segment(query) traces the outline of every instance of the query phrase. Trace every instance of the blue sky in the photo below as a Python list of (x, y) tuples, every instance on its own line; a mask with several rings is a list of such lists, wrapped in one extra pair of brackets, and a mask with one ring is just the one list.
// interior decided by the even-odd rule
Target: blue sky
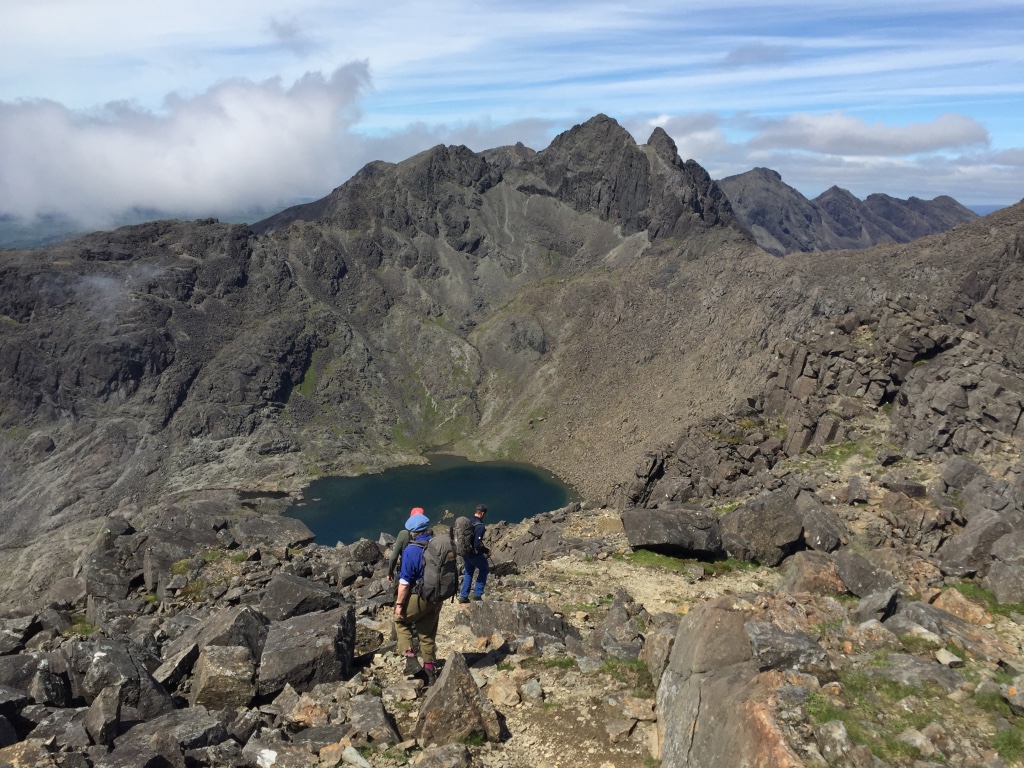
[(438, 143), (463, 143), (477, 150), (519, 141), (540, 150), (559, 132), (600, 112), (613, 116), (642, 143), (658, 125), (674, 136), (683, 157), (696, 159), (716, 178), (767, 165), (810, 198), (836, 183), (862, 197), (873, 192), (928, 198), (947, 193), (968, 204), (1008, 204), (1024, 198), (1024, 2), (898, 2), (870, 0), (655, 2), (441, 0), (369, 4), (320, 0), (169, 0), (161, 5), (120, 0), (4, 0), (0, 11), (0, 214), (65, 213), (95, 225), (134, 206), (198, 215), (274, 209), (326, 194), (371, 159), (399, 160)]

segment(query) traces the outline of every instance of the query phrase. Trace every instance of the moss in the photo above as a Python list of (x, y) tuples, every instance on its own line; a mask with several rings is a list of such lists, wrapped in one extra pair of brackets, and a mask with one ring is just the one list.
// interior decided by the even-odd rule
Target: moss
[(460, 740), (460, 743), (468, 746), (481, 747), (486, 744), (486, 735), (480, 732), (473, 732)]

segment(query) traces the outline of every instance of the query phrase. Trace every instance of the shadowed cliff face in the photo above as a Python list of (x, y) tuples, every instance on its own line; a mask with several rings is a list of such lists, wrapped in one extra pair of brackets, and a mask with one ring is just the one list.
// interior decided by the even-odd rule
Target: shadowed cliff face
[(0, 253), (0, 523), (2, 575), (37, 576), (77, 542), (86, 520), (177, 492), (216, 487), (296, 490), (318, 474), (368, 471), (414, 459), (425, 446), (448, 445), (469, 455), (528, 459), (552, 469), (595, 498), (631, 476), (638, 457), (702, 416), (728, 410), (763, 388), (770, 345), (861, 306), (875, 306), (902, 291), (949, 302), (971, 274), (982, 296), (996, 282), (1017, 307), (1017, 275), (1000, 261), (1021, 214), (1013, 208), (991, 223), (891, 250), (777, 260), (760, 250), (738, 225), (721, 190), (696, 163), (681, 160), (663, 131), (641, 146), (610, 118), (599, 116), (559, 137), (542, 153), (513, 147), (476, 154), (463, 147), (438, 147), (398, 164), (372, 163), (322, 201), (283, 212), (250, 228), (214, 222), (159, 222), (92, 235), (51, 249)]

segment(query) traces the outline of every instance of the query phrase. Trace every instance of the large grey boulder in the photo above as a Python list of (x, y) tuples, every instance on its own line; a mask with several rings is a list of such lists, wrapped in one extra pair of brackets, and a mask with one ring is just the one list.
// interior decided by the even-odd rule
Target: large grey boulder
[(850, 534), (844, 522), (818, 499), (814, 493), (801, 492), (796, 500), (796, 508), (802, 518), (804, 540), (808, 549), (826, 552), (833, 552), (848, 541)]
[(232, 526), (231, 531), (235, 539), (244, 546), (260, 546), (280, 550), (297, 547), (314, 541), (315, 536), (302, 521), (292, 518), (270, 515), (272, 516), (251, 516)]
[(793, 593), (828, 594), (844, 594), (847, 590), (845, 584), (839, 576), (834, 557), (826, 552), (808, 550), (799, 552), (786, 559), (781, 568), (782, 579), (776, 589)]
[(787, 488), (758, 498), (739, 507), (723, 516), (720, 521), (723, 544), (729, 555), (743, 560), (754, 561), (770, 566), (776, 566), (784, 559), (795, 552), (805, 548), (803, 536), (803, 515), (797, 510), (794, 497)]
[(744, 627), (750, 642), (753, 654), (760, 664), (760, 668), (809, 672), (820, 679), (833, 672), (828, 655), (815, 639), (801, 632), (785, 632), (768, 621), (752, 621), (746, 623)]
[(945, 574), (960, 577), (975, 575), (984, 576), (987, 572), (992, 559), (992, 548), (999, 539), (1017, 529), (1024, 527), (1024, 519), (1019, 512), (1006, 513), (989, 509), (985, 509), (971, 516), (965, 528), (950, 539), (939, 549), (937, 555), (938, 565)]
[(118, 749), (146, 745), (158, 734), (167, 734), (183, 749), (193, 749), (216, 745), (230, 738), (222, 720), (202, 706), (196, 706), (172, 711), (150, 721), (138, 724), (115, 739), (115, 744)]
[(483, 694), (474, 680), (462, 654), (456, 652), (451, 655), (434, 685), (421, 706), (413, 734), (424, 743), (441, 745), (462, 742), (474, 736), (486, 738), (490, 742), (499, 742), (502, 735), (501, 724), (491, 702)]
[(174, 709), (174, 704), (166, 690), (155, 680), (149, 670), (151, 665), (154, 669), (159, 661), (138, 644), (120, 639), (101, 638), (96, 640), (76, 643), (64, 649), (75, 695), (90, 703), (110, 686), (119, 686), (121, 703), (135, 708), (143, 718), (147, 720), (157, 717)]
[(224, 607), (205, 619), (187, 629), (178, 637), (163, 649), (163, 660), (168, 661), (187, 651), (194, 645), (200, 648), (208, 646), (244, 646), (248, 648), (254, 660), (258, 661), (262, 653), (267, 634), (268, 620), (259, 612), (248, 606)]
[(717, 559), (724, 554), (717, 515), (701, 507), (685, 505), (670, 509), (653, 509), (633, 508), (623, 511), (621, 518), (630, 546), (636, 549), (644, 549), (674, 557), (705, 559)]
[(582, 641), (578, 630), (562, 618), (557, 616), (544, 604), (498, 601), (486, 601), (478, 603), (472, 603), (467, 610), (457, 612), (453, 620), (455, 624), (469, 627), (476, 637), (488, 638), (497, 631), (507, 637), (534, 637), (538, 646), (542, 648), (549, 644), (563, 645), (569, 640)]
[(84, 726), (94, 744), (110, 746), (117, 735), (121, 716), (121, 684), (115, 684), (106, 688), (97, 695), (89, 707), (84, 720)]
[(348, 676), (354, 656), (355, 636), (355, 620), (353, 606), (347, 605), (327, 612), (308, 614), (272, 624), (267, 634), (259, 669), (257, 691), (260, 696), (276, 693), (289, 683), (298, 691), (307, 691), (319, 683), (340, 680)]
[(236, 709), (248, 706), (256, 691), (254, 678), (255, 666), (250, 650), (244, 646), (208, 646), (200, 653), (193, 682), (190, 703), (194, 706), (200, 705), (212, 710)]
[(891, 575), (879, 569), (863, 556), (847, 550), (843, 550), (836, 553), (833, 557), (837, 573), (849, 592), (856, 596), (861, 597), (895, 586), (897, 582)]
[(698, 605), (682, 619), (669, 661), (658, 687), (656, 708), (658, 747), (662, 764), (679, 768), (718, 768), (722, 766), (760, 765), (796, 765), (801, 763), (782, 738), (766, 738), (764, 727), (772, 718), (765, 703), (771, 683), (759, 676), (760, 662), (756, 659), (745, 625), (755, 619), (748, 607), (730, 596)]
[(278, 573), (273, 576), (267, 586), (259, 607), (260, 612), (272, 621), (281, 621), (298, 615), (337, 608), (341, 603), (341, 596), (327, 586), (314, 581), (287, 573)]
[(394, 744), (402, 740), (384, 706), (380, 697), (366, 694), (353, 697), (349, 703), (349, 718), (351, 726), (349, 737), (354, 741), (360, 740), (366, 743)]
[(1024, 565), (1008, 563), (1003, 561), (994, 561), (991, 566), (985, 579), (985, 585), (994, 595), (999, 603), (1008, 604), (1014, 604), (1024, 602)]

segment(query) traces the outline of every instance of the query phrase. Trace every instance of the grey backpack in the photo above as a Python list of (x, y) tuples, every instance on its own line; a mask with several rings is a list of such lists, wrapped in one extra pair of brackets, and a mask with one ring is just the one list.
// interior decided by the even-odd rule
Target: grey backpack
[(459, 586), (459, 577), (452, 529), (448, 528), (446, 532), (436, 534), (427, 542), (411, 542), (409, 546), (420, 546), (424, 552), (423, 561), (424, 565), (423, 580), (416, 585), (416, 592), (423, 599), (432, 603), (440, 603), (455, 596)]
[(475, 545), (475, 526), (473, 521), (464, 516), (457, 517), (452, 528), (453, 532), (455, 548), (458, 555), (463, 556), (470, 556), (476, 554)]

